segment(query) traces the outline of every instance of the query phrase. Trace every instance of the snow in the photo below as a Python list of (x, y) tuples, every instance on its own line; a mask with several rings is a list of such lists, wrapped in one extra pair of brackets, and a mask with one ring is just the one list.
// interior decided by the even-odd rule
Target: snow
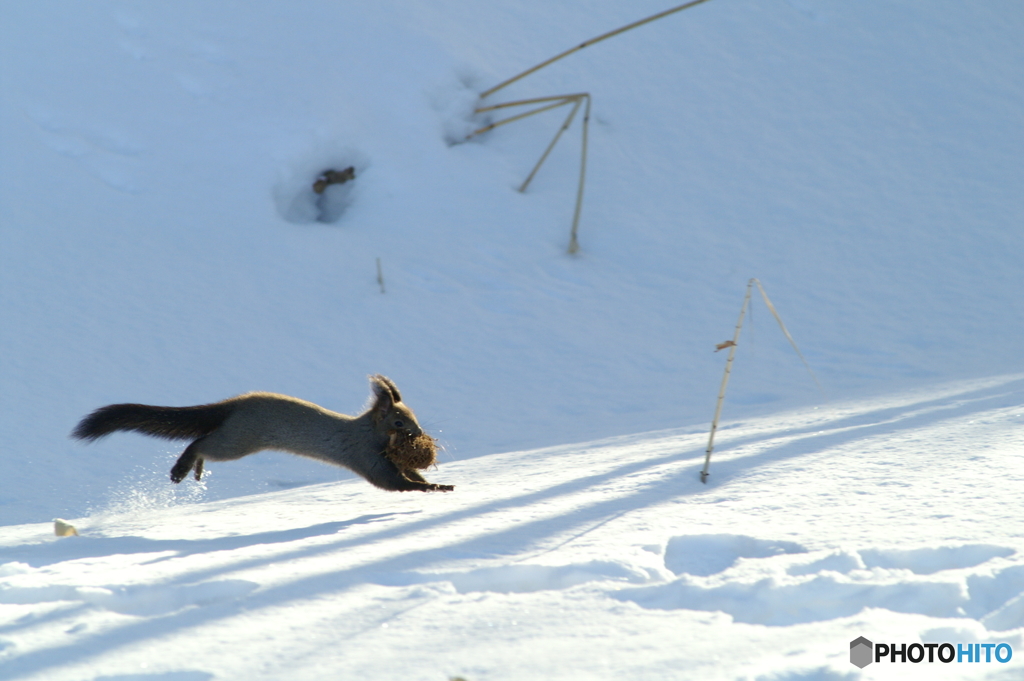
[[(48, 523), (3, 527), (0, 602), (5, 604), (0, 636), (8, 678), (123, 678), (423, 678), (893, 678), (881, 664), (859, 676), (848, 660), (848, 642), (864, 634), (873, 640), (1023, 644), (1020, 599), (1024, 589), (1024, 544), (1014, 502), (1023, 479), (1024, 377), (959, 385), (955, 390), (778, 414), (729, 424), (708, 486), (698, 482), (706, 433), (694, 427), (443, 463), (432, 477), (458, 485), (454, 494), (384, 494), (359, 481), (327, 483), (219, 501), (179, 503), (99, 513), (74, 521), (82, 536), (56, 540)], [(912, 667), (899, 678), (1005, 678), (1006, 669)], [(1000, 472), (983, 478), (965, 473), (964, 452), (976, 466)]]
[[(492, 102), (586, 91), (594, 96), (579, 254), (566, 255), (579, 160), (579, 121), (567, 132), (525, 194), (515, 192), (563, 118), (558, 112), (504, 126), (463, 145), (477, 93), (581, 41), (666, 8), (653, 0), (568, 2), (158, 3), (0, 3), (0, 453), (0, 671), (2, 679), (522, 679), (1012, 679), (1024, 674), (1024, 525), (1017, 510), (1024, 467), (1022, 232), (1024, 10), (1006, 4), (715, 0), (588, 48), (493, 95)], [(387, 494), (332, 467), (273, 452), (211, 467), (204, 483), (166, 481), (180, 445), (121, 433), (85, 447), (66, 436), (85, 413), (110, 402), (197, 405), (252, 390), (284, 392), (354, 415), (367, 400), (366, 375), (386, 373), (445, 449), (430, 481), (457, 485), (453, 494)], [(848, 643), (860, 635), (876, 642), (1010, 643), (1010, 663), (852, 666)], [(698, 480), (725, 355), (713, 348), (731, 336), (748, 279), (760, 279), (827, 394), (826, 401), (756, 295), (740, 341), (707, 486)], [(308, 187), (323, 169), (353, 165), (357, 179), (318, 200)], [(80, 536), (54, 537), (55, 517), (74, 524)]]

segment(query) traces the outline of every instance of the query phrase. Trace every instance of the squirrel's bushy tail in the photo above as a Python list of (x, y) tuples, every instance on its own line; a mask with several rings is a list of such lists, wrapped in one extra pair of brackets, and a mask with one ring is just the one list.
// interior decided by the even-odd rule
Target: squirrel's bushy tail
[(221, 426), (234, 409), (234, 404), (223, 402), (214, 404), (184, 407), (164, 407), (136, 404), (114, 404), (99, 408), (83, 419), (72, 432), (72, 436), (79, 439), (94, 440), (117, 431), (134, 431), (171, 440), (199, 438), (212, 432)]

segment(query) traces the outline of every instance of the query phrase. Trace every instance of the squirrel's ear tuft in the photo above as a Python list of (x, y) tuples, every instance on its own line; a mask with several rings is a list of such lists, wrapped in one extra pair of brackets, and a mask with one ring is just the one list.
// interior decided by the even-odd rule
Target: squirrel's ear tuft
[(397, 387), (391, 379), (379, 374), (370, 376), (371, 387), (374, 393), (378, 398), (383, 394), (389, 393), (393, 402), (401, 402), (401, 396)]
[(370, 377), (370, 382), (374, 397), (374, 401), (370, 408), (374, 421), (379, 421), (384, 418), (392, 408), (394, 404), (401, 401), (400, 395), (393, 382), (383, 376), (378, 374)]

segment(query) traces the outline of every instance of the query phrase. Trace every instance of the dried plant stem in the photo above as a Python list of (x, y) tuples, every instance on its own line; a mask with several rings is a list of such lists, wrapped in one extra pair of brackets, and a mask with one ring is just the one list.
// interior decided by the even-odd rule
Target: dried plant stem
[(518, 190), (523, 193), (563, 133), (571, 124), (579, 108), (581, 100), (575, 98), (571, 100), (565, 100), (565, 104), (574, 101), (574, 104), (563, 124), (558, 130), (536, 164)]
[(748, 283), (742, 306), (731, 343), (723, 377), (718, 396), (707, 447), (705, 463), (700, 475), (701, 482), (706, 484), (711, 455), (714, 447), (714, 440), (718, 425), (731, 372), (731, 368), (736, 352), (744, 318), (749, 304), (753, 278)]
[(568, 252), (575, 255), (579, 248), (577, 236), (579, 220), (582, 204), (584, 188), (587, 157), (588, 139), (588, 130), (591, 100), (587, 94), (582, 127), (582, 144), (580, 170), (580, 174), (573, 220), (571, 228), (570, 241)]
[(824, 390), (818, 381), (810, 366), (802, 354), (791, 335), (784, 324), (780, 316), (773, 305), (759, 280), (755, 278), (751, 280), (758, 288), (767, 307), (773, 315), (790, 344), (802, 362), (821, 393), (823, 398), (827, 400), (827, 398)]
[[(519, 188), (520, 193), (525, 190), (564, 132), (571, 124), (582, 103), (586, 101), (583, 120), (580, 172), (568, 251), (572, 255), (579, 250), (578, 229), (585, 183), (589, 119), (591, 100), (589, 93), (570, 94), (521, 100), (476, 108), (474, 113), (482, 113), (510, 107), (545, 104), (535, 109), (487, 125), (467, 135), (466, 139), (512, 122), (572, 103), (573, 108), (532, 170)], [(702, 3), (708, 0), (691, 0), (691, 1), (663, 11), (587, 40), (512, 77), (481, 93), (480, 101), (513, 83), (579, 50), (637, 27)]]
[(570, 254), (576, 253), (579, 248), (577, 235), (585, 182), (589, 122), (591, 101), (589, 93), (570, 94), (520, 100), (479, 108), (476, 112), (484, 112), (520, 106), (527, 106), (537, 104), (545, 104), (537, 108), (497, 121), (472, 132), (467, 138), (486, 132), (500, 126), (540, 113), (571, 104), (572, 108), (564, 121), (518, 190), (524, 192), (551, 152), (564, 132), (570, 127), (581, 105), (585, 103), (583, 120), (580, 171), (575, 207), (568, 250)]
[(732, 340), (720, 345), (719, 350), (729, 346), (730, 351), (727, 359), (724, 373), (718, 396), (714, 415), (709, 436), (704, 466), (700, 474), (701, 483), (706, 483), (709, 473), (710, 460), (714, 447), (714, 440), (722, 410), (727, 387), (731, 373), (732, 364), (738, 345), (739, 338), (746, 313), (750, 303), (752, 288), (756, 284), (766, 305), (776, 320), (785, 336), (803, 363), (824, 398), (825, 393), (813, 372), (783, 322), (775, 307), (770, 300), (761, 282), (755, 278), (751, 278), (748, 282), (743, 302)]
[(576, 99), (585, 96), (586, 92), (569, 95), (561, 95), (513, 101), (475, 109), (475, 113), (482, 113), (501, 109), (547, 102), (554, 102), (554, 103), (504, 119), (495, 122), (471, 132), (466, 139), (488, 131), (505, 124), (517, 121), (530, 116), (563, 106), (572, 102)]
[(708, 0), (691, 0), (691, 1), (647, 17), (583, 42), (576, 46), (542, 62), (499, 84), (482, 93), (479, 98), (483, 99), (517, 81), (567, 56), (594, 44), (637, 27), (654, 21), (669, 15), (689, 8), (707, 1)]

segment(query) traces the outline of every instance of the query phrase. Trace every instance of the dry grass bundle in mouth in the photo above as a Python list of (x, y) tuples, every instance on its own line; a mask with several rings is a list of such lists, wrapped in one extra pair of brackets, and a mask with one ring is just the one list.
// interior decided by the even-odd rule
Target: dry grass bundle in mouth
[(436, 463), (436, 440), (425, 434), (413, 436), (401, 431), (391, 431), (388, 445), (383, 454), (401, 469), (425, 469)]

